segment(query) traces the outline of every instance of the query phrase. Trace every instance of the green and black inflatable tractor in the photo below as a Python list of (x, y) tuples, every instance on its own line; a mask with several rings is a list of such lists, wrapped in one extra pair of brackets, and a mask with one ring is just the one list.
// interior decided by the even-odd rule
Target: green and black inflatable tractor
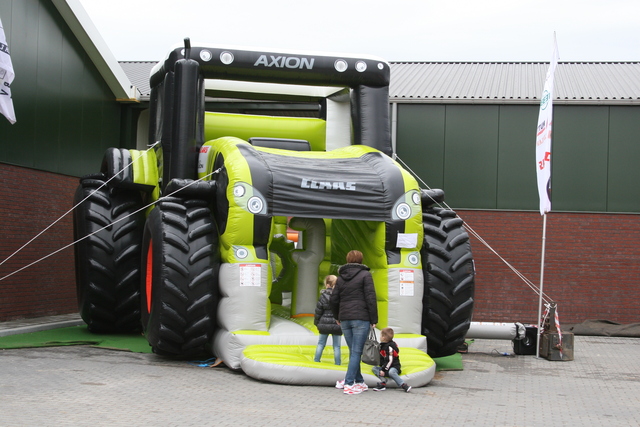
[[(75, 197), (74, 224), (77, 288), (80, 314), (91, 331), (105, 334), (142, 330), (155, 352), (168, 355), (188, 355), (207, 350), (219, 356), (230, 343), (221, 334), (275, 335), (275, 314), (296, 321), (312, 313), (323, 277), (336, 272), (350, 249), (361, 250), (374, 277), (380, 313), (379, 327), (392, 326), (397, 334), (426, 335), (428, 354), (435, 357), (453, 354), (463, 342), (471, 320), (474, 301), (474, 269), (469, 240), (461, 219), (452, 211), (435, 206), (445, 198), (441, 190), (421, 190), (413, 177), (393, 160), (388, 102), (390, 65), (379, 58), (257, 51), (204, 46), (191, 48), (187, 39), (183, 48), (176, 48), (151, 71), (149, 150), (107, 149), (99, 173), (81, 178)], [(237, 105), (262, 112), (258, 114), (228, 112)]]

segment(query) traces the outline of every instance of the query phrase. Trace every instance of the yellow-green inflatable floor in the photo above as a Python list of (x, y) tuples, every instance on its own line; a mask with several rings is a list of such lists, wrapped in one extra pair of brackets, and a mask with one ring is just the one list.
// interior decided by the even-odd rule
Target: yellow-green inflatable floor
[[(348, 347), (342, 347), (341, 353), (342, 359), (342, 364), (338, 366), (334, 364), (333, 349), (327, 345), (320, 363), (313, 362), (316, 347), (307, 345), (250, 345), (244, 349), (240, 368), (248, 375), (254, 378), (271, 382), (284, 384), (333, 386), (338, 381), (343, 380), (346, 372), (349, 356)], [(400, 355), (402, 366), (401, 377), (413, 387), (419, 387), (428, 384), (434, 376), (436, 369), (436, 363), (423, 351), (407, 347), (401, 349)], [(367, 385), (374, 386), (379, 380), (372, 374), (372, 366), (362, 363), (361, 371)], [(392, 380), (387, 386), (395, 386)]]

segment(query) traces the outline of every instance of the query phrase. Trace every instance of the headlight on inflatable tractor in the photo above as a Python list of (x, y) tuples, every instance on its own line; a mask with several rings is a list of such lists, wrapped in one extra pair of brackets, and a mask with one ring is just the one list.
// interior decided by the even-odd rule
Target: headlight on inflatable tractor
[(392, 220), (406, 220), (417, 214), (421, 212), (420, 198), (420, 194), (415, 190), (411, 190), (401, 196), (395, 203), (392, 210)]
[(259, 191), (249, 184), (244, 182), (237, 182), (233, 188), (233, 193), (235, 204), (251, 214), (258, 215), (267, 215), (267, 204), (265, 199)]

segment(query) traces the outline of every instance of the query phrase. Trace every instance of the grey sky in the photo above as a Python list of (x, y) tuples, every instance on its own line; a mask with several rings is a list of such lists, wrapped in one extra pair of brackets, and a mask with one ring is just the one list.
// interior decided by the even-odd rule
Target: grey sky
[(440, 61), (549, 61), (552, 53), (553, 32), (556, 32), (561, 61), (640, 61), (640, 0), (431, 0), (322, 0), (313, 2), (304, 0), (80, 0), (116, 58), (120, 60), (161, 60), (172, 46), (189, 36), (194, 44), (213, 44), (369, 54), (380, 56), (387, 60)]

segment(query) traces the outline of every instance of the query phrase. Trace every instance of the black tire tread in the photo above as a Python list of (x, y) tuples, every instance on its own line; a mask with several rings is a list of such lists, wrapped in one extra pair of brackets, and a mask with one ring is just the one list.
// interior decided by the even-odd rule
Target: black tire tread
[(104, 184), (104, 178), (100, 175), (91, 175), (82, 179), (74, 197), (74, 206), (87, 197), (88, 199), (74, 209), (74, 235), (76, 240), (87, 237), (75, 245), (76, 273), (76, 282), (79, 310), (82, 318), (87, 324), (90, 331), (100, 333), (124, 333), (140, 330), (139, 278), (140, 274), (140, 252), (142, 236), (143, 212), (135, 212), (142, 207), (142, 196), (136, 191), (114, 191)]
[(454, 354), (463, 343), (470, 324), (474, 302), (474, 274), (473, 259), (468, 235), (464, 229), (464, 224), (454, 211), (438, 208), (429, 208), (423, 213), (424, 239), (421, 251), (425, 284), (423, 303), (422, 333), (428, 338), (428, 352), (431, 357), (442, 357)]
[[(187, 356), (204, 352), (206, 344), (211, 341), (215, 328), (215, 315), (218, 299), (217, 274), (219, 263), (217, 248), (217, 231), (207, 202), (198, 200), (184, 200), (173, 198), (168, 202), (159, 202), (149, 218), (144, 237), (145, 246), (153, 244), (153, 264), (161, 260), (162, 270), (153, 266), (151, 313), (143, 309), (143, 323), (146, 336), (155, 353), (176, 356)], [(160, 246), (162, 250), (160, 255), (155, 253)], [(147, 281), (142, 280), (143, 288)]]

